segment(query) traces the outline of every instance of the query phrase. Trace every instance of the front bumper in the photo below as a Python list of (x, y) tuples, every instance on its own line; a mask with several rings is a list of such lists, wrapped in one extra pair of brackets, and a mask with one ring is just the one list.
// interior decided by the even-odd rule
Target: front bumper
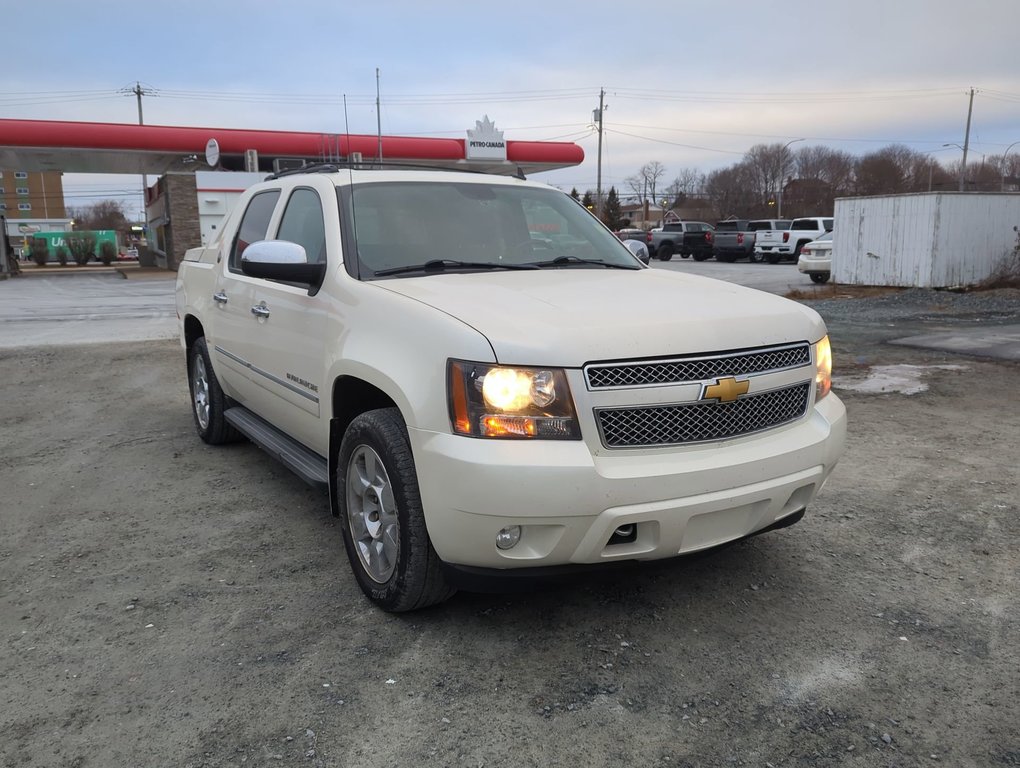
[[(816, 495), (842, 453), (846, 429), (846, 410), (837, 396), (829, 394), (796, 423), (744, 438), (695, 446), (593, 454), (585, 442), (483, 440), (409, 429), (430, 539), (439, 557), (448, 564), (490, 569), (513, 569), (660, 559), (703, 550), (747, 536), (803, 511)], [(522, 525), (521, 541), (509, 551), (496, 549), (496, 532), (509, 525)], [(611, 542), (618, 527), (635, 525), (632, 540)]]

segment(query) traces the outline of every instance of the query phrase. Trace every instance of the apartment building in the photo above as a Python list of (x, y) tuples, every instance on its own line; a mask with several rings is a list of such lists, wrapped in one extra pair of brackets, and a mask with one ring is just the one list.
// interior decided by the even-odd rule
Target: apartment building
[(65, 219), (66, 215), (61, 171), (32, 172), (5, 168), (0, 168), (0, 214), (9, 220), (28, 219)]

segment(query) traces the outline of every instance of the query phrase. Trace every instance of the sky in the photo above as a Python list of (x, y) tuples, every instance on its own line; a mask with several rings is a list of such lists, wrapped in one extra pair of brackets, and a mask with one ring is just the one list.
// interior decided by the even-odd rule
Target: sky
[[(855, 0), (674, 0), (670, 3), (546, 2), (478, 3), (380, 1), (356, 5), (342, 0), (176, 0), (164, 3), (50, 0), (44, 3), (12, 2), (1, 14), (5, 65), (0, 71), (0, 118), (137, 123), (136, 82), (152, 93), (142, 98), (145, 124), (353, 133), (389, 135), (459, 137), (487, 115), (509, 140), (573, 140), (586, 151), (583, 165), (540, 174), (537, 178), (565, 189), (595, 189), (598, 142), (592, 116), (604, 88), (603, 187), (627, 188), (625, 180), (653, 159), (665, 165), (665, 185), (686, 167), (706, 173), (735, 163), (754, 144), (802, 140), (797, 146), (821, 145), (860, 155), (897, 142), (949, 163), (958, 160), (964, 139), (970, 88), (975, 88), (969, 160), (1001, 153), (1020, 138), (1020, 0)], [(104, 198), (120, 199), (129, 213), (137, 212), (141, 195), (138, 177), (67, 174), (64, 187), (69, 207)]]

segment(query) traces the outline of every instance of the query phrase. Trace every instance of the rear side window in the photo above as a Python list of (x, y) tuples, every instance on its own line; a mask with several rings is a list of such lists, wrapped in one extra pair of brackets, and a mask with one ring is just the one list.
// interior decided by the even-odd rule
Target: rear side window
[(285, 240), (301, 245), (304, 249), (309, 263), (321, 263), (326, 261), (323, 210), (319, 196), (313, 189), (299, 188), (294, 191), (287, 203), (277, 235), (277, 240)]
[(272, 190), (255, 195), (251, 200), (244, 214), (230, 254), (229, 266), (232, 271), (240, 271), (241, 258), (244, 251), (251, 243), (266, 239), (270, 220), (280, 195), (280, 190)]
[(749, 225), (750, 231), (762, 231), (777, 230), (781, 231), (790, 229), (790, 221), (786, 220), (763, 220), (759, 221), (752, 221)]
[(823, 225), (827, 232), (833, 230), (834, 219), (823, 219)]

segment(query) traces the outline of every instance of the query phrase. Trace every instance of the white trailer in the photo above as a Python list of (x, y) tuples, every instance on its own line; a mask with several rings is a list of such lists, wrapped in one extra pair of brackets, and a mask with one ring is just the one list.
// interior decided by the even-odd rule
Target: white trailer
[(841, 284), (941, 288), (972, 285), (989, 278), (1010, 258), (1015, 258), (1020, 222), (1020, 193), (974, 193), (936, 192), (836, 199), (833, 245), (833, 280)]

